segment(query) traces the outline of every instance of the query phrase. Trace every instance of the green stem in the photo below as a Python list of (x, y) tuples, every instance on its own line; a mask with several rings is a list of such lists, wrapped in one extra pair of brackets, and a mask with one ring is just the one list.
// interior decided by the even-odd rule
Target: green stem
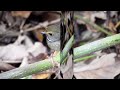
[[(31, 64), (28, 65), (24, 67), (18, 68), (5, 72), (1, 73), (0, 75), (0, 79), (10, 79), (19, 78), (26, 77), (26, 76), (34, 74), (40, 72), (47, 70), (53, 67), (53, 65), (51, 61), (52, 60), (47, 59), (42, 61), (41, 61)], [(91, 43), (86, 44), (82, 46), (78, 47), (74, 49), (74, 59), (76, 59), (80, 58), (80, 57), (91, 53), (96, 51), (101, 50), (106, 48), (120, 43), (120, 34), (115, 34), (117, 35), (110, 36), (103, 39), (98, 40)], [(67, 44), (66, 45), (64, 50), (63, 51), (64, 55), (63, 53), (63, 57), (61, 57), (62, 58), (64, 59), (66, 56), (68, 52), (72, 45), (74, 38), (75, 37), (71, 37), (71, 38)], [(52, 58), (59, 63), (60, 63), (60, 62), (60, 53), (56, 56)]]
[(96, 57), (96, 55), (89, 55), (91, 56), (86, 56), (81, 58), (75, 59), (74, 62), (75, 63), (82, 61), (83, 61)]
[(0, 79), (16, 79), (26, 77), (26, 76), (34, 74), (38, 72), (41, 72), (50, 68), (52, 68), (53, 65), (52, 64), (50, 60), (46, 60), (38, 62), (25, 66), (26, 67), (23, 67), (18, 68), (5, 72), (1, 73), (0, 75)]
[[(41, 61), (31, 64), (27, 65), (28, 66), (18, 68), (5, 72), (1, 73), (0, 75), (0, 79), (14, 79), (26, 77), (26, 76), (34, 74), (40, 72), (47, 70), (53, 67), (54, 67), (52, 61), (48, 59)], [(74, 38), (74, 36), (72, 36), (69, 41), (66, 45), (64, 49), (63, 50), (63, 54), (64, 52), (62, 59), (66, 59), (65, 58), (68, 52), (72, 46)], [(59, 54), (55, 57), (53, 57), (53, 61), (54, 60), (59, 63), (60, 63), (60, 53), (57, 53)]]
[(74, 59), (76, 59), (87, 54), (89, 54), (93, 52), (101, 50), (109, 47), (120, 43), (120, 34), (116, 34), (116, 35), (111, 36), (98, 40), (84, 45), (76, 48), (74, 50)]

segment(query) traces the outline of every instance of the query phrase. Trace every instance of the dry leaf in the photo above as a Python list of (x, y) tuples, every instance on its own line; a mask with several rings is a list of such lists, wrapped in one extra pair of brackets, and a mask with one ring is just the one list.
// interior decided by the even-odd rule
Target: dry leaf
[(84, 19), (87, 19), (91, 21), (92, 22), (96, 21), (95, 20), (95, 17), (102, 18), (100, 19), (105, 19), (106, 20), (107, 19), (106, 14), (106, 12), (102, 11), (84, 11), (78, 12), (79, 11), (75, 12), (75, 15), (82, 15)]
[(32, 76), (33, 79), (48, 79), (46, 78), (50, 77), (51, 74), (49, 73), (44, 73), (42, 74), (37, 74)]
[[(115, 65), (114, 68), (113, 66), (115, 63), (115, 58), (113, 58), (117, 55), (114, 53), (110, 53), (112, 54), (103, 55), (99, 58), (97, 58), (87, 65), (84, 64), (84, 65), (80, 67), (81, 66), (75, 66), (74, 69), (74, 74), (76, 77), (77, 78), (82, 79), (87, 78), (111, 78), (111, 73), (113, 77), (113, 75), (117, 72), (118, 73), (117, 71), (113, 71), (116, 70), (115, 69)], [(108, 77), (108, 73), (109, 73), (109, 77)], [(114, 70), (111, 70), (113, 69), (114, 69)], [(109, 67), (111, 68), (108, 68)]]
[(14, 61), (15, 60), (19, 60), (23, 58), (24, 57), (28, 56), (28, 52), (27, 54), (26, 49), (24, 46), (25, 45), (19, 45), (11, 44), (9, 45), (0, 47), (0, 57), (3, 61), (6, 60), (10, 60)]
[(75, 73), (73, 74), (75, 75), (77, 79), (112, 79), (117, 75), (120, 73), (120, 62), (115, 63), (114, 65), (112, 65), (98, 69), (94, 70), (86, 71)]
[(73, 75), (73, 64), (72, 55), (70, 56), (69, 57), (66, 65), (61, 65), (61, 70), (63, 74), (63, 79), (72, 79)]
[(25, 43), (24, 41), (25, 45), (26, 48), (31, 48), (33, 45), (34, 47), (34, 45), (31, 39), (27, 36), (25, 36), (25, 41), (24, 39)]
[(27, 18), (28, 18), (32, 11), (11, 11), (12, 16), (20, 17)]
[(83, 67), (79, 68), (79, 66), (76, 68), (74, 68), (74, 72), (78, 72), (87, 70), (91, 70), (96, 69), (110, 65), (111, 65), (115, 63), (115, 58), (113, 58), (117, 55), (115, 53), (111, 53), (111, 54), (104, 55), (99, 58), (98, 57), (89, 64), (90, 65), (86, 65)]
[(41, 43), (40, 42), (36, 42), (33, 47), (32, 47), (27, 50), (27, 52), (32, 54), (32, 55), (36, 57), (37, 56), (41, 53), (45, 53), (46, 55), (46, 50), (47, 50), (45, 46)]
[(100, 18), (106, 20), (107, 18), (106, 13), (102, 11), (97, 12), (99, 11), (96, 12), (91, 14), (90, 20), (93, 22), (95, 21), (95, 17)]
[(5, 71), (13, 69), (15, 69), (15, 67), (11, 65), (0, 61), (0, 70)]
[(7, 31), (6, 26), (3, 24), (1, 24), (0, 27), (0, 35), (1, 35)]
[(118, 11), (110, 11), (110, 17), (118, 16), (117, 15)]
[(19, 60), (20, 61), (25, 57), (31, 57), (30, 53), (35, 57), (36, 57), (41, 54), (45, 53), (46, 55), (46, 47), (41, 44), (43, 43), (37, 42), (35, 44), (28, 48), (27, 49), (25, 45), (20, 45), (12, 44), (5, 46), (1, 46), (0, 49), (1, 53), (0, 51), (0, 59), (4, 61), (15, 61)]

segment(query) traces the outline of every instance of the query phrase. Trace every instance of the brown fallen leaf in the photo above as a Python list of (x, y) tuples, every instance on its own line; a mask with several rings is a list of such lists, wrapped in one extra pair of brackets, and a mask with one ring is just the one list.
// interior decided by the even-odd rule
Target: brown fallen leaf
[(0, 70), (5, 71), (12, 70), (10, 69), (15, 69), (15, 67), (9, 64), (5, 63), (1, 61), (0, 62)]
[(95, 22), (95, 17), (100, 18), (106, 20), (106, 18), (107, 20), (106, 13), (102, 11), (99, 11), (92, 13), (90, 19), (92, 22)]
[(38, 42), (34, 43), (36, 44), (31, 44), (29, 40), (26, 40), (25, 45), (20, 44), (22, 38), (18, 39), (14, 44), (10, 44), (5, 46), (1, 46), (0, 49), (0, 59), (2, 59), (2, 61), (6, 62), (6, 61), (10, 63), (12, 60), (12, 62), (15, 61), (20, 61), (25, 57), (31, 58), (29, 57), (31, 57), (30, 52), (34, 57), (38, 57), (37, 56), (44, 53), (45, 55), (46, 53), (46, 48), (42, 43)]
[(50, 77), (51, 74), (49, 73), (44, 73), (42, 74), (36, 74), (31, 77), (34, 79), (48, 79), (46, 78)]
[(114, 53), (110, 53), (112, 54), (103, 55), (99, 58), (97, 58), (90, 63), (91, 64), (85, 65), (86, 64), (82, 63), (83, 66), (75, 66), (74, 69), (74, 74), (77, 79), (110, 79), (114, 78), (114, 76), (118, 74), (119, 72), (120, 74), (120, 62), (115, 62), (115, 58), (113, 58), (117, 55)]
[(28, 18), (32, 11), (11, 11), (12, 16), (19, 17)]
[(78, 79), (114, 79), (114, 77), (120, 73), (120, 62), (115, 63), (114, 65), (112, 65), (105, 67), (93, 70), (89, 70), (87, 71), (86, 69), (86, 71), (74, 73), (75, 77)]
[(63, 79), (72, 79), (73, 75), (73, 63), (72, 56), (73, 55), (69, 56), (67, 63), (68, 64), (62, 65), (61, 66), (61, 71), (63, 75)]
[(95, 17), (103, 19), (107, 20), (105, 19), (107, 19), (106, 14), (106, 12), (102, 11), (83, 11), (79, 12), (77, 11), (76, 10), (75, 15), (82, 15), (84, 19), (87, 19), (91, 21), (91, 22), (95, 22)]

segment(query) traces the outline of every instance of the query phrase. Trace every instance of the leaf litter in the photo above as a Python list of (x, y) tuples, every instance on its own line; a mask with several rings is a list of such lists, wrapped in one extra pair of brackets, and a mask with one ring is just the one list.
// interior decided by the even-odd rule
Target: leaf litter
[[(35, 34), (33, 34), (32, 38), (34, 37), (34, 39), (35, 40), (31, 39), (30, 33), (25, 33), (25, 35), (19, 35), (20, 33), (20, 29), (24, 29), (26, 26), (26, 29), (29, 29), (29, 27), (36, 26), (36, 24), (42, 23), (38, 20), (31, 19), (33, 13), (34, 14), (36, 18), (37, 17), (43, 13), (45, 14), (44, 12), (40, 11), (13, 11), (9, 12), (5, 11), (4, 10), (2, 20), (0, 23), (0, 52), (0, 62), (1, 62), (0, 66), (0, 70), (10, 70), (16, 68), (16, 67), (17, 66), (12, 64), (17, 63), (21, 64), (18, 66), (17, 67), (21, 67), (31, 63), (37, 62), (39, 60), (43, 60), (49, 57), (48, 52), (47, 50), (50, 49), (46, 46), (47, 45), (41, 41), (43, 41), (43, 37), (41, 36), (35, 36)], [(97, 53), (97, 57), (94, 59), (90, 60), (86, 61), (82, 61), (76, 64), (74, 64), (74, 69), (73, 67), (74, 74), (77, 79), (112, 79), (117, 75), (120, 73), (120, 64), (119, 59), (116, 59), (117, 56), (119, 56), (119, 53), (115, 52), (106, 53), (105, 51), (103, 52), (99, 51), (101, 52), (95, 52)], [(106, 14), (107, 11), (82, 11), (80, 12), (78, 11), (74, 13), (78, 15), (82, 15), (84, 19), (89, 19), (91, 23), (92, 22), (95, 23), (107, 28), (109, 32), (115, 32), (114, 33), (118, 32), (117, 29), (113, 30), (118, 23), (119, 20), (117, 20), (112, 17), (116, 17), (118, 19), (119, 15), (118, 16), (118, 11), (110, 11), (110, 22)], [(77, 31), (78, 34), (76, 35), (80, 35), (80, 36), (77, 41), (80, 41), (84, 43), (90, 42), (99, 38), (107, 36), (100, 32), (99, 32), (94, 28), (89, 25), (87, 25), (84, 21), (80, 20), (77, 20), (77, 24), (79, 25), (83, 24), (88, 28), (84, 29), (80, 29), (83, 27), (79, 27)], [(51, 73), (45, 73), (44, 72), (42, 77), (40, 72), (40, 75), (39, 73), (28, 78), (36, 79), (35, 78), (39, 79), (43, 79), (49, 77)], [(105, 20), (105, 22), (102, 22), (102, 24), (99, 23), (96, 18), (100, 18), (101, 20)], [(22, 23), (25, 19), (25, 22), (22, 28), (20, 27), (22, 24)], [(36, 37), (40, 37), (40, 38), (37, 42), (35, 39)], [(40, 30), (38, 27), (36, 31), (37, 31), (38, 29), (40, 34)], [(52, 16), (52, 17), (48, 19), (53, 19), (54, 16)], [(47, 18), (46, 14), (44, 18), (44, 19)], [(13, 34), (17, 33), (19, 34), (15, 35)], [(67, 68), (70, 67), (69, 64)], [(35, 33), (35, 30), (32, 31)], [(15, 36), (15, 39), (12, 38)], [(38, 32), (37, 35), (39, 35)], [(88, 62), (89, 61), (89, 63), (85, 63)], [(12, 31), (12, 35), (11, 33)]]
[[(81, 79), (113, 79), (115, 75), (119, 74), (120, 70), (120, 64), (119, 60), (118, 62), (115, 61), (116, 53), (109, 53), (111, 54), (107, 54), (100, 56), (102, 57), (98, 57), (90, 62), (89, 64), (85, 64), (84, 60), (83, 62), (82, 62), (78, 65), (74, 65), (74, 76), (75, 74), (76, 78)], [(83, 65), (80, 65), (81, 64)], [(79, 67), (80, 66), (82, 67)]]

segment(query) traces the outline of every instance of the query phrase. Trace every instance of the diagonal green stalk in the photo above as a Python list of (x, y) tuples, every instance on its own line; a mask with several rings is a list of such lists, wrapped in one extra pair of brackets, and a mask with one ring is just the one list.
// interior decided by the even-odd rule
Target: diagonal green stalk
[[(18, 68), (5, 72), (1, 73), (0, 75), (0, 79), (11, 79), (20, 78), (30, 75), (40, 72), (47, 70), (53, 67), (54, 67), (52, 63), (49, 59), (48, 59), (41, 61), (28, 65), (24, 67)], [(86, 44), (82, 46), (78, 47), (74, 49), (74, 59), (76, 59), (80, 58), (80, 57), (91, 53), (97, 51), (104, 49), (117, 44), (120, 44), (120, 34), (116, 34), (116, 35), (111, 36), (95, 41), (91, 43)], [(63, 51), (63, 52), (64, 53), (62, 58), (63, 60), (66, 56), (69, 50), (72, 46), (73, 45), (73, 41), (74, 37), (71, 37), (71, 39), (69, 41), (66, 45)], [(60, 63), (60, 52), (57, 56), (53, 57), (53, 59), (59, 63)]]
[[(28, 66), (18, 68), (5, 72), (4, 72), (0, 74), (0, 79), (16, 79), (26, 77), (26, 76), (34, 74), (40, 72), (47, 70), (53, 67), (54, 67), (53, 64), (50, 59), (45, 59), (47, 60), (40, 61), (32, 64), (26, 65)], [(63, 60), (66, 56), (68, 52), (72, 46), (73, 45), (73, 41), (74, 37), (72, 36), (69, 41), (66, 45), (64, 49), (63, 48), (63, 53), (64, 53), (62, 58)], [(60, 63), (60, 53), (58, 53), (58, 55), (54, 57), (53, 56), (53, 60), (54, 60), (59, 63)]]
[(83, 58), (74, 59), (74, 63), (76, 63), (82, 61), (83, 61), (96, 57), (96, 55), (88, 55), (90, 56), (81, 57)]
[(101, 50), (109, 47), (120, 43), (120, 34), (116, 34), (116, 35), (111, 36), (98, 40), (84, 45), (76, 48), (74, 50), (74, 59), (76, 59), (87, 54), (89, 54), (93, 52)]

